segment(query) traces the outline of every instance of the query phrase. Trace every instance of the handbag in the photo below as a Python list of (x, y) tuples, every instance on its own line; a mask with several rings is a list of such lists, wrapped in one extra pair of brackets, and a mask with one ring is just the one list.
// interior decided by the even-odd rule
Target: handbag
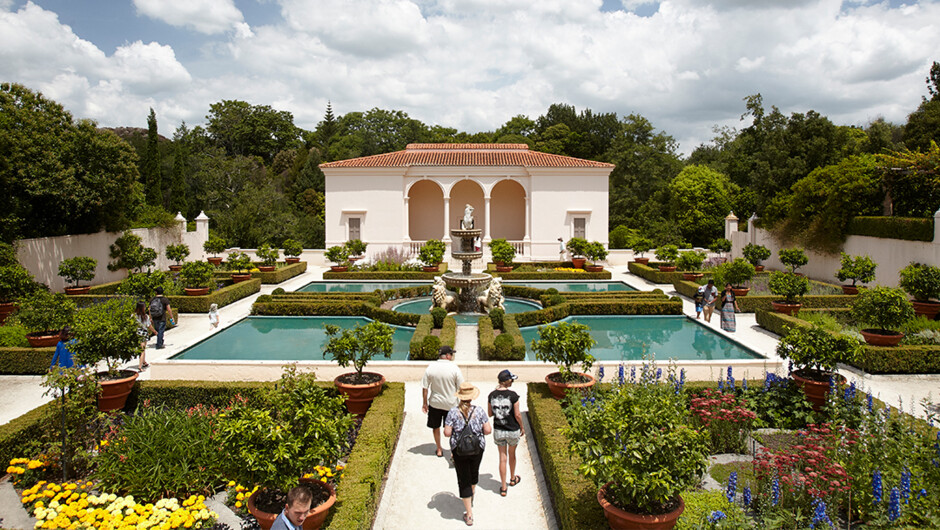
[(480, 435), (473, 431), (470, 422), (475, 409), (471, 409), (471, 413), (466, 419), (465, 426), (461, 431), (459, 435), (453, 451), (457, 456), (473, 456), (481, 454), (482, 452)]

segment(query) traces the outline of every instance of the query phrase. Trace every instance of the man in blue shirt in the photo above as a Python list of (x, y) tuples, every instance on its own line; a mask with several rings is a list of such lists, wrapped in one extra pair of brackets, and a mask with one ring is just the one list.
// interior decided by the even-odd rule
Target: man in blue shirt
[(50, 366), (50, 370), (57, 365), (66, 368), (72, 368), (74, 364), (72, 358), (72, 354), (66, 345), (70, 340), (70, 328), (67, 326), (60, 331), (60, 338), (58, 343)]
[(285, 507), (273, 523), (270, 530), (301, 530), (305, 519), (310, 511), (312, 502), (312, 491), (306, 486), (300, 485), (291, 489), (288, 493)]

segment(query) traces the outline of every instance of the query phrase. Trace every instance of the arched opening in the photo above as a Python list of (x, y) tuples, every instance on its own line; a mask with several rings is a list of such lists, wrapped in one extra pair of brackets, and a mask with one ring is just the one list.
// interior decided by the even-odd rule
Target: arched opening
[(526, 200), (524, 188), (518, 182), (511, 180), (504, 180), (497, 183), (494, 187), (491, 194), (490, 209), (491, 235), (493, 239), (502, 238), (512, 241), (522, 241), (525, 236), (525, 226)]
[(409, 238), (413, 241), (425, 241), (431, 239), (444, 239), (444, 212), (443, 191), (437, 183), (429, 180), (423, 180), (414, 184), (409, 190), (408, 214), (409, 218), (408, 225)]
[(479, 184), (471, 180), (462, 180), (454, 185), (450, 193), (450, 227), (453, 229), (460, 227), (460, 220), (463, 218), (466, 204), (470, 204), (474, 209), (473, 213), (474, 221), (474, 228), (483, 229), (485, 234), (485, 207), (483, 190)]

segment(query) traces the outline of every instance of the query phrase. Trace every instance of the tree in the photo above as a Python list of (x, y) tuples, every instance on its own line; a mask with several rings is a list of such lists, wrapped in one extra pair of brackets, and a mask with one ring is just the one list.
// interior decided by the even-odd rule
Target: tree
[(923, 101), (915, 111), (908, 116), (908, 120), (904, 128), (904, 144), (908, 149), (925, 151), (929, 148), (931, 141), (940, 143), (940, 98), (934, 97), (933, 99)]
[(207, 130), (210, 137), (230, 155), (257, 156), (269, 164), (279, 151), (298, 146), (300, 142), (300, 130), (294, 125), (292, 114), (286, 111), (278, 111), (266, 105), (251, 105), (247, 102), (236, 100), (225, 100), (210, 105), (210, 112), (206, 117), (208, 121)]
[(410, 118), (407, 113), (399, 110), (390, 111), (374, 108), (367, 112), (351, 112), (339, 119), (339, 139), (330, 146), (328, 153), (327, 160), (337, 160), (391, 152), (404, 149), (408, 143), (425, 142), (429, 137), (428, 128), (420, 121)]
[(328, 152), (330, 147), (339, 131), (339, 126), (334, 116), (332, 109), (331, 103), (329, 100), (323, 120), (318, 123), (315, 131), (316, 141), (319, 146), (324, 152)]
[(536, 123), (527, 116), (519, 114), (509, 120), (502, 126), (495, 131), (495, 135), (497, 139), (507, 135), (514, 135), (528, 138), (534, 134)]
[(146, 148), (141, 169), (145, 190), (147, 204), (160, 207), (165, 207), (163, 187), (162, 166), (161, 154), (159, 149), (157, 119), (154, 111), (152, 107), (147, 119), (148, 127)]
[(726, 175), (704, 166), (691, 165), (684, 168), (668, 186), (670, 195), (669, 208), (670, 215), (677, 223), (682, 236), (697, 246), (704, 246), (722, 235), (723, 220), (730, 210), (730, 198), (736, 189)]
[(917, 152), (907, 149), (885, 153), (877, 157), (885, 177), (885, 186), (888, 191), (888, 198), (891, 202), (893, 213), (900, 216), (919, 217), (931, 217), (940, 206), (940, 149), (937, 142), (931, 142), (930, 147), (924, 152)]
[(928, 92), (931, 96), (931, 101), (936, 101), (940, 100), (940, 63), (934, 61), (930, 69), (928, 76), (925, 80), (928, 88)]
[(188, 218), (188, 202), (187, 198), (188, 194), (187, 177), (189, 173), (189, 148), (188, 131), (185, 122), (182, 122), (174, 134), (174, 146), (173, 169), (170, 184), (170, 193), (168, 199), (168, 207), (170, 212), (183, 212)]

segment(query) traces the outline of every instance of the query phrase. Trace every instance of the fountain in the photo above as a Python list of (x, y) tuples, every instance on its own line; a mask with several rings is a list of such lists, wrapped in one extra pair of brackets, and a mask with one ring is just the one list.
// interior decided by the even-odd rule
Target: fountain
[[(474, 229), (473, 206), (466, 204), (464, 214), (460, 222), (460, 229), (451, 229), (452, 243), (451, 255), (462, 262), (462, 267), (459, 273), (448, 272), (436, 278), (432, 294), (432, 307), (443, 307), (449, 311), (465, 313), (481, 313), (481, 307), (487, 310), (503, 306), (503, 299), (499, 280), (486, 273), (472, 273), (471, 262), (482, 257), (482, 248), (477, 246), (476, 242), (482, 234), (482, 229)], [(457, 289), (456, 296), (446, 288)]]

